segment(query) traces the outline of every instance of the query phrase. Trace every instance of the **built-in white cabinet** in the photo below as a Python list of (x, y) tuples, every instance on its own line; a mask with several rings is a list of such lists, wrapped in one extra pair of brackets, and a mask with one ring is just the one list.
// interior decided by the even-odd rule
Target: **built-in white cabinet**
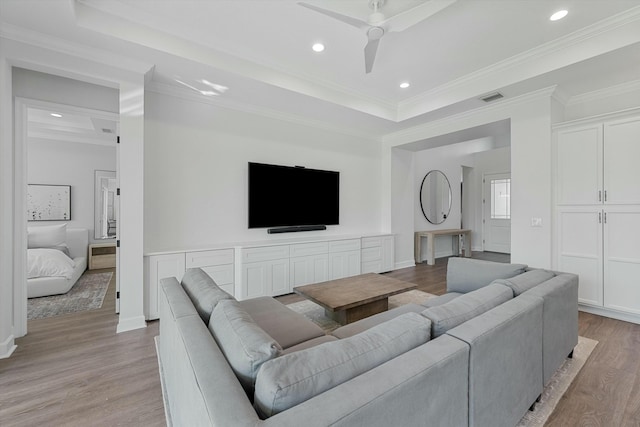
[(151, 255), (144, 257), (145, 271), (144, 279), (145, 301), (144, 307), (146, 320), (158, 319), (159, 315), (158, 300), (160, 279), (168, 277), (176, 277), (180, 282), (187, 268), (201, 268), (224, 290), (232, 295), (235, 295), (234, 274), (234, 248), (216, 250), (180, 252)]
[(640, 315), (640, 286), (637, 279), (640, 275), (640, 187), (640, 168), (636, 165), (640, 155), (640, 116), (614, 116), (596, 121), (558, 126), (554, 133), (556, 216), (556, 263), (559, 270), (579, 274), (579, 301), (583, 306), (603, 309), (597, 313), (639, 322), (640, 316), (635, 320), (626, 315)]
[(393, 270), (394, 266), (394, 239), (393, 235), (362, 237), (362, 247), (361, 270), (362, 274), (374, 272), (379, 273)]
[(360, 274), (361, 270), (361, 260), (362, 256), (361, 249), (361, 239), (350, 239), (346, 240), (342, 240), (329, 242), (329, 281)]
[(160, 279), (168, 277), (175, 277), (180, 281), (185, 271), (185, 254), (184, 253), (175, 253), (150, 256), (144, 258), (145, 275), (144, 276), (144, 309), (146, 320), (159, 319), (159, 287)]
[(145, 314), (148, 320), (158, 318), (158, 292), (160, 279), (173, 276), (180, 280), (188, 268), (202, 268), (220, 287), (240, 300), (262, 296), (275, 296), (291, 293), (294, 287), (357, 275), (363, 272), (382, 272), (392, 270), (394, 265), (394, 235), (383, 235), (379, 236), (324, 239), (315, 241), (291, 240), (266, 244), (238, 245), (231, 248), (185, 251), (170, 253), (153, 253), (145, 255)]
[(595, 123), (561, 129), (557, 131), (556, 140), (556, 199), (558, 205), (625, 204), (640, 204), (640, 170), (637, 166), (637, 159), (640, 159), (640, 117), (632, 117), (601, 123)]
[(200, 268), (206, 273), (215, 281), (217, 285), (231, 295), (235, 295), (234, 282), (234, 249), (229, 249), (202, 251), (186, 252), (186, 268)]

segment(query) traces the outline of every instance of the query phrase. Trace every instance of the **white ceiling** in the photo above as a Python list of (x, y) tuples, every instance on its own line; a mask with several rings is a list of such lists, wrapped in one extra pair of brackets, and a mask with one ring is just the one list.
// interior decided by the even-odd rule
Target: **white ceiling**
[[(369, 137), (378, 137), (454, 113), (486, 105), (476, 98), (497, 89), (509, 98), (556, 84), (565, 98), (629, 82), (640, 80), (640, 0), (461, 0), (401, 33), (388, 33), (382, 38), (372, 73), (365, 75), (363, 53), (367, 38), (363, 31), (298, 5), (296, 0), (1, 0), (0, 5), (0, 30), (19, 39), (21, 34), (45, 35), (47, 39), (91, 48), (98, 58), (102, 53), (140, 60), (155, 66), (150, 89), (199, 97), (218, 104), (277, 117), (288, 117)], [(367, 0), (306, 0), (317, 6), (364, 20), (371, 12)], [(423, 3), (419, 0), (387, 0), (382, 11), (389, 17)], [(553, 23), (547, 18), (561, 7), (569, 10), (569, 16)], [(320, 55), (311, 51), (311, 44), (321, 40), (327, 47)], [(412, 82), (409, 89), (399, 89), (400, 81)]]

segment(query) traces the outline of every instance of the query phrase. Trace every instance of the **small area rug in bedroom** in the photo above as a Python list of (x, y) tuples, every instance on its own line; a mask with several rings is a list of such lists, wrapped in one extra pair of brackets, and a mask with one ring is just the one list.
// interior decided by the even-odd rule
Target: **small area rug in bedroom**
[(49, 296), (28, 299), (28, 319), (31, 320), (56, 316), (88, 310), (98, 309), (102, 306), (113, 272), (101, 273), (89, 273), (85, 272), (71, 289), (66, 294)]

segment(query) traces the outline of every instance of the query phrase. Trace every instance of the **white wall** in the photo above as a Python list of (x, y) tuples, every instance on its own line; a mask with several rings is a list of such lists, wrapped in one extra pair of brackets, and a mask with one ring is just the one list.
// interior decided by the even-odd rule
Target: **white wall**
[(20, 68), (13, 68), (13, 96), (34, 99), (75, 106), (118, 113), (119, 109), (119, 99), (118, 90), (111, 88), (53, 75)]
[[(28, 144), (28, 151), (27, 180), (31, 184), (71, 185), (71, 221), (66, 221), (68, 228), (89, 228), (89, 237), (91, 242), (95, 242), (94, 235), (94, 170), (106, 170), (115, 171), (116, 163), (116, 147), (82, 143), (41, 140), (30, 140)], [(53, 224), (59, 222), (53, 221), (29, 221), (28, 226)]]
[(415, 187), (414, 157), (414, 153), (410, 151), (395, 148), (391, 151), (390, 176), (390, 191), (394, 198), (394, 202), (391, 206), (391, 231), (395, 236), (395, 248), (394, 252), (396, 260), (396, 268), (401, 268), (415, 265), (413, 247), (414, 217), (415, 213), (413, 209), (407, 209), (404, 207), (413, 205), (416, 192), (420, 189)]
[[(246, 241), (257, 241), (319, 235), (339, 235), (381, 232), (381, 154), (379, 142), (352, 137), (288, 122), (267, 118), (157, 93), (148, 92), (145, 101), (145, 252), (150, 252)], [(287, 165), (301, 165), (311, 168), (340, 171), (340, 226), (328, 226), (328, 231), (310, 232), (268, 236), (265, 229), (247, 229), (247, 175), (248, 161)]]

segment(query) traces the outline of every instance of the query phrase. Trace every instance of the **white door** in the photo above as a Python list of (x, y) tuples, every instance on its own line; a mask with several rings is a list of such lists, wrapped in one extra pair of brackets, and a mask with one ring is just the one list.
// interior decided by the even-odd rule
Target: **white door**
[(637, 162), (640, 157), (640, 118), (636, 117), (605, 123), (604, 134), (606, 140), (604, 148), (604, 202), (608, 204), (640, 204), (640, 169)]
[(601, 203), (603, 198), (602, 189), (602, 176), (603, 172), (602, 155), (603, 146), (602, 127), (599, 123), (587, 126), (562, 130), (557, 133), (555, 144), (556, 157), (557, 161), (556, 189), (557, 205), (588, 205)]
[[(604, 215), (604, 284), (604, 306), (612, 309), (619, 310), (636, 314), (640, 314), (640, 226), (640, 208), (634, 206), (605, 208)], [(579, 283), (582, 288), (582, 276)]]
[(483, 250), (487, 251), (505, 253), (510, 253), (511, 226), (510, 221), (510, 173), (502, 173), (500, 174), (488, 174), (484, 175), (483, 183)]
[(598, 206), (590, 207), (564, 207), (558, 210), (557, 222), (558, 230), (558, 270), (579, 275), (579, 292), (578, 297), (580, 303), (598, 306), (603, 306), (603, 272), (602, 268), (603, 233), (602, 229), (603, 214), (602, 209)]

